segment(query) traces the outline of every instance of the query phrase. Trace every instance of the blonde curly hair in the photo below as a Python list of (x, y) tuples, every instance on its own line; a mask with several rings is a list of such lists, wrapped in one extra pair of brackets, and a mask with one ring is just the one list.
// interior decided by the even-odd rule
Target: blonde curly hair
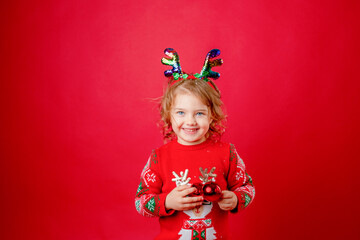
[(161, 117), (160, 124), (164, 139), (165, 142), (170, 141), (177, 138), (172, 128), (171, 123), (171, 110), (175, 99), (178, 94), (193, 94), (197, 97), (208, 107), (210, 114), (211, 122), (209, 128), (209, 130), (206, 134), (206, 138), (210, 138), (216, 141), (220, 139), (222, 135), (225, 131), (225, 126), (226, 116), (223, 109), (223, 104), (220, 98), (221, 96), (219, 91), (215, 84), (211, 81), (210, 79), (208, 83), (201, 79), (184, 79), (174, 83), (170, 82), (167, 86), (161, 99), (159, 104), (159, 108)]

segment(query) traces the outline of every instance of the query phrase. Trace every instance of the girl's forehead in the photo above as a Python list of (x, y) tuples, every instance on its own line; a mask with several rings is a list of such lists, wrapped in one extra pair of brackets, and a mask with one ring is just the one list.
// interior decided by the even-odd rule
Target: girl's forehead
[(188, 93), (182, 92), (184, 93), (177, 93), (175, 96), (173, 104), (173, 107), (200, 107), (207, 108), (207, 106), (201, 98), (192, 93)]

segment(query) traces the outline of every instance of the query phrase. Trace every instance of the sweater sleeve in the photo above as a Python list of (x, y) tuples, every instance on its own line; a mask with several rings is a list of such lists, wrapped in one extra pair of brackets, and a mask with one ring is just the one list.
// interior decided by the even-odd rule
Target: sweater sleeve
[(236, 212), (240, 209), (244, 209), (252, 202), (255, 195), (255, 189), (251, 178), (246, 171), (245, 165), (243, 161), (239, 156), (234, 146), (235, 145), (230, 144), (230, 164), (228, 178), (228, 189), (236, 194), (238, 198), (238, 206), (230, 212)]
[(141, 174), (139, 187), (138, 188), (135, 199), (135, 206), (138, 212), (142, 215), (146, 217), (156, 217), (167, 216), (172, 215), (174, 211), (167, 212), (165, 209), (165, 201), (167, 194), (161, 192), (162, 185), (162, 181), (161, 177), (159, 173), (158, 161), (155, 149), (150, 156)]

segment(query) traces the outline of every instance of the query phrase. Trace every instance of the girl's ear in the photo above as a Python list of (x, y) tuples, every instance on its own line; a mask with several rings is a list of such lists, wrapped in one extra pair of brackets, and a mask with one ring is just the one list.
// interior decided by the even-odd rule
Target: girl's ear
[(208, 114), (209, 118), (210, 122), (209, 120), (209, 126), (211, 124), (213, 120), (211, 111), (209, 107), (208, 108)]

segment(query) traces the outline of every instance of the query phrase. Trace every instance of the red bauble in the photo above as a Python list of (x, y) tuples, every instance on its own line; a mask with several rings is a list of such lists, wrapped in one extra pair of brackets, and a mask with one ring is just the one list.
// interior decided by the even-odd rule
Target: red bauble
[(199, 196), (203, 195), (203, 184), (201, 183), (195, 183), (190, 187), (195, 187), (197, 190), (193, 193), (189, 196)]
[(203, 189), (204, 199), (211, 202), (215, 202), (219, 200), (221, 197), (222, 193), (221, 189), (219, 185), (213, 182), (209, 182), (205, 184), (204, 183)]

